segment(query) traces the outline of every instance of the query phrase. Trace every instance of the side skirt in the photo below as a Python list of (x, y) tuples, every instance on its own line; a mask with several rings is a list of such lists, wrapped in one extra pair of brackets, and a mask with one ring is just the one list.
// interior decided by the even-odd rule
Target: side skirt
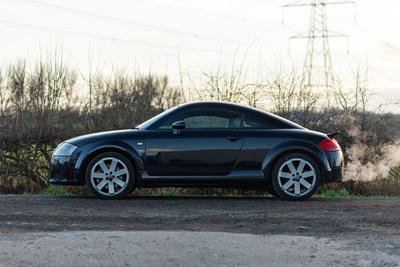
[(265, 177), (262, 171), (234, 171), (230, 174), (225, 176), (150, 176), (146, 171), (141, 175), (141, 179), (137, 182), (139, 187), (204, 187), (227, 188), (238, 188), (261, 189), (265, 189), (266, 181)]

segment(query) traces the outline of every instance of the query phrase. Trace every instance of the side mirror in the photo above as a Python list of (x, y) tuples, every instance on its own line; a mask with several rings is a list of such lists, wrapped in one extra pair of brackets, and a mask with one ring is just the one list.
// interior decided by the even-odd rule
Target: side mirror
[(173, 134), (178, 135), (182, 134), (181, 133), (181, 130), (185, 128), (186, 126), (185, 121), (176, 121), (178, 122), (174, 122), (171, 127), (173, 130)]

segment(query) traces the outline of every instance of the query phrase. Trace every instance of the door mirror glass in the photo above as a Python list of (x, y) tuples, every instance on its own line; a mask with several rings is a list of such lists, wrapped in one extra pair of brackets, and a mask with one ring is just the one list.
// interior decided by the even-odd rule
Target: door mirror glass
[(171, 127), (172, 127), (173, 131), (173, 133), (177, 135), (181, 134), (181, 130), (185, 128), (186, 126), (186, 125), (185, 121), (177, 121), (173, 123)]
[(172, 124), (172, 129), (184, 129), (186, 125), (185, 122), (186, 121), (177, 121)]

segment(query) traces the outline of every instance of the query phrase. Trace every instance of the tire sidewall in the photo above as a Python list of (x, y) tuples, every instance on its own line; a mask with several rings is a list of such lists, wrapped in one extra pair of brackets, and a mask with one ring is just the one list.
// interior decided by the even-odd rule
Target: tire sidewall
[[(86, 184), (90, 191), (97, 197), (104, 199), (117, 199), (122, 198), (133, 191), (134, 181), (136, 177), (134, 168), (129, 160), (121, 154), (113, 152), (106, 152), (98, 155), (93, 158), (89, 163), (85, 171), (85, 176)], [(129, 179), (126, 187), (117, 194), (110, 196), (104, 195), (100, 193), (95, 189), (90, 176), (92, 168), (96, 164), (102, 159), (107, 158), (111, 158), (115, 158), (123, 162), (126, 166), (128, 170), (129, 174)]]
[[(310, 197), (316, 192), (320, 185), (321, 181), (321, 172), (319, 167), (316, 161), (309, 156), (302, 153), (292, 153), (286, 155), (278, 160), (274, 166), (272, 172), (272, 185), (276, 192), (282, 199), (289, 200), (304, 200)], [(283, 164), (290, 160), (295, 158), (299, 158), (304, 160), (308, 162), (313, 167), (315, 171), (316, 179), (314, 186), (311, 191), (304, 195), (296, 197), (288, 194), (283, 190), (279, 184), (279, 180), (278, 173), (279, 175), (279, 170)]]
[(271, 179), (268, 179), (266, 186), (266, 188), (265, 186), (267, 192), (274, 197), (278, 197), (278, 198), (280, 197), (277, 193), (273, 186), (272, 181)]

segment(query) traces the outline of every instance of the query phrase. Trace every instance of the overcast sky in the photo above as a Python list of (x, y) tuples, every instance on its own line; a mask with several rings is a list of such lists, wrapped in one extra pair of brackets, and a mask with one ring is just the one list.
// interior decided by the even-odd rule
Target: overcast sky
[[(290, 37), (308, 31), (310, 7), (281, 8), (292, 1), (272, 0), (80, 0), (0, 0), (0, 66), (4, 68), (10, 63), (15, 63), (18, 58), (37, 59), (40, 54), (62, 47), (66, 61), (73, 67), (87, 73), (90, 58), (104, 73), (115, 67), (124, 68), (132, 72), (138, 70), (143, 73), (151, 71), (158, 74), (167, 74), (174, 82), (179, 80), (179, 57), (182, 70), (186, 72), (207, 71), (217, 66), (219, 61), (232, 66), (236, 54), (235, 64), (240, 65), (243, 57), (245, 67), (251, 79), (261, 73), (273, 71), (278, 63), (289, 69), (293, 66), (302, 67), (307, 40), (293, 39), (289, 41)], [(338, 5), (328, 5), (327, 12), (329, 29), (349, 36), (349, 38), (340, 38), (330, 39), (331, 52), (334, 72), (346, 83), (350, 84), (353, 77), (352, 72), (359, 65), (368, 66), (370, 88), (385, 98), (400, 97), (400, 1), (392, 0), (362, 0), (354, 4)]]

